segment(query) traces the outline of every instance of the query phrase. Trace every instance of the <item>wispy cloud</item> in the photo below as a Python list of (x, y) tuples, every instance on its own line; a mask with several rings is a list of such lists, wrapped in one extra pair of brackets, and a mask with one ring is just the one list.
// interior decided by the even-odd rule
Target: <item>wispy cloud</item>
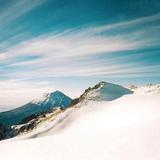
[(1, 30), (3, 26), (21, 16), (30, 11), (41, 4), (45, 2), (45, 0), (22, 0), (24, 1), (20, 0), (14, 0), (16, 1), (12, 1), (7, 5), (8, 6), (3, 9), (5, 10), (1, 10), (0, 13), (0, 19), (1, 25), (0, 23), (1, 28)]
[(131, 27), (135, 27), (143, 25), (146, 29), (148, 26), (144, 26), (144, 25), (148, 25), (148, 23), (150, 27), (151, 24), (150, 23), (157, 21), (157, 23), (160, 19), (160, 13), (157, 13), (157, 14), (145, 17), (143, 17), (127, 21), (125, 21), (121, 22), (108, 25), (104, 25), (100, 27), (96, 28), (92, 27), (94, 28), (91, 29), (97, 32), (102, 32), (107, 30), (118, 29), (125, 29)]
[[(94, 27), (90, 27), (77, 29), (71, 29), (59, 34), (54, 33), (47, 34), (21, 43), (8, 49), (5, 54), (9, 57), (12, 57), (20, 55), (36, 54), (43, 55), (47, 55), (56, 57), (56, 56), (60, 57), (60, 56), (64, 57), (65, 55), (70, 56), (93, 54), (103, 52), (110, 52), (124, 50), (131, 50), (146, 47), (146, 45), (152, 45), (159, 44), (159, 36), (151, 35), (156, 32), (160, 23), (152, 25), (150, 22), (158, 22), (160, 19), (160, 13), (152, 16), (140, 18), (134, 20), (117, 23)], [(118, 33), (112, 35), (111, 33), (118, 29)], [(144, 28), (138, 28), (138, 25), (142, 25)], [(133, 30), (128, 31), (131, 26)], [(105, 32), (107, 34), (101, 34)], [(107, 33), (110, 32), (110, 35)]]
[[(114, 71), (114, 66), (117, 71), (120, 65), (125, 67), (122, 68), (128, 67), (126, 65), (130, 65), (126, 60), (126, 64), (119, 64), (116, 58), (112, 61), (116, 61), (117, 65), (111, 63), (106, 59), (103, 64), (103, 69), (101, 68), (102, 62), (100, 58), (95, 60), (97, 65), (93, 64), (93, 63), (86, 60), (87, 57), (90, 56), (105, 54), (105, 55), (112, 54), (119, 51), (129, 51), (141, 49), (148, 47), (159, 46), (160, 39), (158, 35), (156, 36), (153, 28), (148, 28), (146, 24), (150, 25), (150, 22), (159, 20), (159, 14), (155, 15), (141, 18), (126, 22), (122, 22), (117, 24), (112, 24), (104, 26), (97, 26), (97, 28), (93, 27), (74, 29), (66, 31), (62, 33), (52, 33), (41, 36), (35, 38), (30, 40), (24, 41), (16, 45), (11, 47), (4, 52), (2, 52), (0, 57), (2, 61), (7, 61), (11, 62), (4, 67), (13, 67), (22, 68), (27, 66), (29, 68), (26, 72), (22, 70), (25, 74), (29, 73), (33, 74), (32, 71), (30, 69), (34, 68), (36, 72), (44, 76), (51, 75), (56, 76), (60, 76), (65, 75), (72, 76), (76, 73), (83, 76), (88, 75), (99, 75), (103, 73), (103, 75)], [(110, 32), (114, 32), (115, 28), (122, 26), (126, 29), (134, 25), (135, 29), (130, 31), (126, 33), (123, 28), (116, 34), (107, 34), (108, 28)], [(39, 56), (39, 58), (34, 60), (28, 61), (16, 61), (17, 58), (24, 56)], [(144, 27), (140, 29), (136, 27), (138, 23), (142, 25), (145, 23)], [(160, 25), (155, 23), (154, 26)], [(87, 61), (86, 65), (83, 64)], [(81, 62), (81, 58), (83, 61), (85, 62)], [(18, 75), (22, 75), (19, 72)], [(100, 34), (105, 32), (105, 34)], [(36, 73), (33, 75), (38, 75)], [(94, 69), (94, 72), (91, 70)]]
[[(32, 39), (22, 41), (22, 42), (15, 45), (8, 45), (6, 49), (0, 53), (0, 79), (7, 79), (4, 81), (0, 81), (0, 90), (5, 91), (4, 95), (6, 95), (15, 94), (26, 93), (26, 100), (29, 94), (32, 99), (34, 94), (35, 96), (44, 91), (49, 91), (51, 85), (47, 79), (55, 77), (86, 77), (90, 76), (97, 77), (124, 77), (159, 76), (160, 65), (152, 63), (153, 64), (143, 63), (142, 62), (147, 53), (140, 51), (148, 48), (152, 48), (160, 46), (159, 27), (160, 13), (152, 16), (139, 18), (130, 21), (118, 22), (120, 23), (92, 26), (85, 26), (78, 28), (72, 28), (60, 33), (54, 32), (36, 37)], [(26, 6), (24, 11), (20, 11), (17, 16), (20, 16), (44, 1), (34, 1), (29, 3), (28, 1), (16, 1), (17, 4), (15, 8), (12, 8), (12, 14), (15, 13), (18, 6)], [(0, 19), (10, 16), (7, 12), (3, 13)], [(46, 79), (35, 84), (32, 79), (42, 79)], [(4, 98), (4, 103), (7, 101), (6, 96), (1, 96), (1, 102)], [(118, 55), (123, 52), (128, 54), (121, 56)], [(16, 18), (11, 16), (10, 20)], [(20, 35), (16, 35), (18, 39)], [(1, 44), (2, 48), (5, 44)], [(136, 54), (132, 53), (133, 50)], [(15, 36), (14, 40), (16, 40)]]
[(2, 53), (1, 55), (0, 53), (0, 60), (5, 60), (6, 59), (6, 55)]

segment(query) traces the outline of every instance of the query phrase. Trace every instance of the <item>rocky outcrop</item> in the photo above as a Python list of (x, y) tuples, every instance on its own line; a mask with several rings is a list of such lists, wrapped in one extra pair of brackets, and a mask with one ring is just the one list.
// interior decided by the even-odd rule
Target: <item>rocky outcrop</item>
[(41, 125), (42, 125), (47, 122), (49, 122), (49, 121), (54, 119), (56, 116), (62, 112), (64, 111), (60, 108), (58, 107), (56, 108), (55, 108), (47, 112), (42, 113), (38, 115), (36, 114), (26, 118), (23, 120), (22, 121), (20, 125), (18, 125), (12, 126), (12, 130), (10, 132), (10, 137), (7, 138), (9, 138), (22, 134), (29, 132), (33, 130)]
[(94, 90), (98, 89), (106, 83), (107, 82), (102, 81), (101, 82), (97, 84), (93, 87), (91, 88), (92, 87), (87, 88), (81, 96), (72, 100), (70, 106), (73, 106), (81, 102), (86, 99), (87, 95), (93, 90)]

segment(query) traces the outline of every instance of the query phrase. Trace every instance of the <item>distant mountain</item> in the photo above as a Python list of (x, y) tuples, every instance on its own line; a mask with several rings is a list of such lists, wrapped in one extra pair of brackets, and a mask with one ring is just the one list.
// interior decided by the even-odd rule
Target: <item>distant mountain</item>
[(71, 105), (73, 105), (77, 104), (82, 101), (86, 100), (101, 101), (111, 101), (115, 99), (119, 98), (124, 95), (128, 94), (132, 94), (133, 92), (133, 91), (122, 86), (106, 82), (103, 81), (99, 83), (92, 88), (90, 87), (87, 89), (85, 91), (79, 98), (74, 99), (71, 103)]
[(20, 107), (9, 111), (3, 112), (0, 113), (0, 124), (4, 125), (5, 126), (10, 126), (20, 124), (22, 120), (23, 120), (28, 117), (33, 115), (38, 114), (52, 110), (54, 108), (59, 107), (63, 109), (69, 106), (72, 100), (72, 99), (61, 92), (59, 91), (55, 91), (55, 92), (47, 94), (41, 99), (37, 101), (32, 101)]

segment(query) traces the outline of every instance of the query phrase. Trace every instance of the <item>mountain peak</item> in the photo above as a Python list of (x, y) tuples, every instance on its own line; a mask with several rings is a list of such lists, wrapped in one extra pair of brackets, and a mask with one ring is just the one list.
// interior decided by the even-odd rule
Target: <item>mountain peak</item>
[(108, 82), (102, 81), (100, 82), (90, 89), (94, 90), (92, 89), (97, 89), (102, 87)]
[(115, 99), (119, 98), (124, 95), (127, 94), (132, 94), (133, 92), (133, 91), (122, 86), (115, 84), (103, 81), (101, 81), (101, 82), (97, 84), (93, 87), (92, 88), (90, 87), (87, 89), (85, 91), (79, 98), (74, 99), (71, 103), (71, 105), (74, 105), (80, 102), (85, 100), (102, 101), (111, 101)]
[(43, 96), (33, 100), (32, 102), (31, 100), (31, 103), (38, 104), (43, 102), (47, 100), (48, 99), (54, 99), (56, 97), (60, 97), (58, 98), (63, 97), (69, 97), (67, 96), (62, 92), (58, 90), (56, 90), (56, 91), (48, 93), (44, 93)]
[(103, 82), (101, 82), (92, 88), (92, 90), (89, 95), (89, 100), (96, 100), (109, 101), (119, 98), (124, 95), (133, 93), (134, 92), (122, 86), (115, 84), (107, 82), (101, 81)]
[[(55, 108), (59, 107), (62, 109), (63, 109), (67, 108), (70, 104), (72, 100), (72, 99), (61, 92), (59, 91), (54, 91), (56, 92), (48, 93), (44, 94), (43, 97), (40, 98), (32, 101), (18, 108), (6, 112), (0, 113), (0, 123), (4, 124), (9, 126), (18, 124), (24, 119), (29, 116), (44, 113), (42, 112), (47, 112)], [(12, 118), (12, 119), (10, 118), (11, 116)]]
[(49, 96), (66, 96), (64, 93), (58, 90), (55, 91), (51, 93), (49, 93)]
[(64, 108), (68, 106), (71, 100), (72, 99), (60, 91), (58, 90), (55, 91), (50, 93), (47, 93), (43, 96), (44, 97), (36, 101), (32, 101), (31, 103), (37, 104), (41, 106), (47, 106), (47, 108), (50, 107), (48, 108), (53, 108), (54, 106), (59, 107), (60, 107)]

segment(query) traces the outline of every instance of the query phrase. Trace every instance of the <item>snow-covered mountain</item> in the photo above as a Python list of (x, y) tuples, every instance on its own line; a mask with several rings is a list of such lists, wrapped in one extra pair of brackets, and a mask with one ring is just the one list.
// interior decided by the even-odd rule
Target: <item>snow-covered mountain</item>
[[(43, 125), (27, 133), (8, 140), (2, 141), (0, 145), (0, 154), (3, 159), (8, 160), (12, 159), (21, 160), (23, 156), (24, 160), (32, 159), (36, 160), (47, 159), (49, 160), (54, 158), (57, 160), (65, 159), (74, 160), (80, 160), (84, 159), (89, 160), (95, 160), (99, 159), (104, 160), (108, 159), (113, 160), (160, 160), (160, 154), (159, 150), (160, 142), (160, 106), (159, 108), (160, 99), (157, 86), (153, 92), (149, 92), (150, 94), (145, 93), (152, 88), (149, 85), (144, 87), (145, 89), (139, 89), (139, 87), (132, 87), (126, 90), (126, 87), (119, 86), (112, 84), (102, 82), (92, 88), (87, 89), (77, 100), (72, 101), (72, 105), (64, 110), (56, 110), (56, 114), (52, 113), (47, 116), (47, 120), (50, 116), (55, 118), (52, 118)], [(109, 98), (104, 96), (109, 94)], [(38, 139), (29, 139), (36, 137)], [(7, 153), (9, 149), (10, 154)], [(39, 138), (43, 136), (46, 137)]]
[(74, 105), (82, 101), (87, 101), (91, 100), (96, 101), (111, 101), (115, 99), (119, 98), (124, 95), (128, 94), (132, 94), (133, 92), (133, 91), (122, 86), (115, 84), (102, 81), (102, 82), (99, 83), (93, 87), (92, 88), (90, 87), (87, 89), (85, 91), (79, 98), (74, 99), (71, 103), (73, 105)]
[(0, 123), (5, 126), (10, 126), (20, 124), (22, 120), (23, 120), (28, 117), (33, 115), (37, 115), (41, 113), (49, 111), (54, 108), (59, 107), (60, 107), (63, 109), (69, 106), (72, 100), (72, 99), (61, 92), (59, 91), (54, 91), (56, 92), (46, 94), (41, 98), (43, 99), (38, 100), (34, 100), (24, 105), (23, 106), (9, 111), (3, 112), (0, 113)]

